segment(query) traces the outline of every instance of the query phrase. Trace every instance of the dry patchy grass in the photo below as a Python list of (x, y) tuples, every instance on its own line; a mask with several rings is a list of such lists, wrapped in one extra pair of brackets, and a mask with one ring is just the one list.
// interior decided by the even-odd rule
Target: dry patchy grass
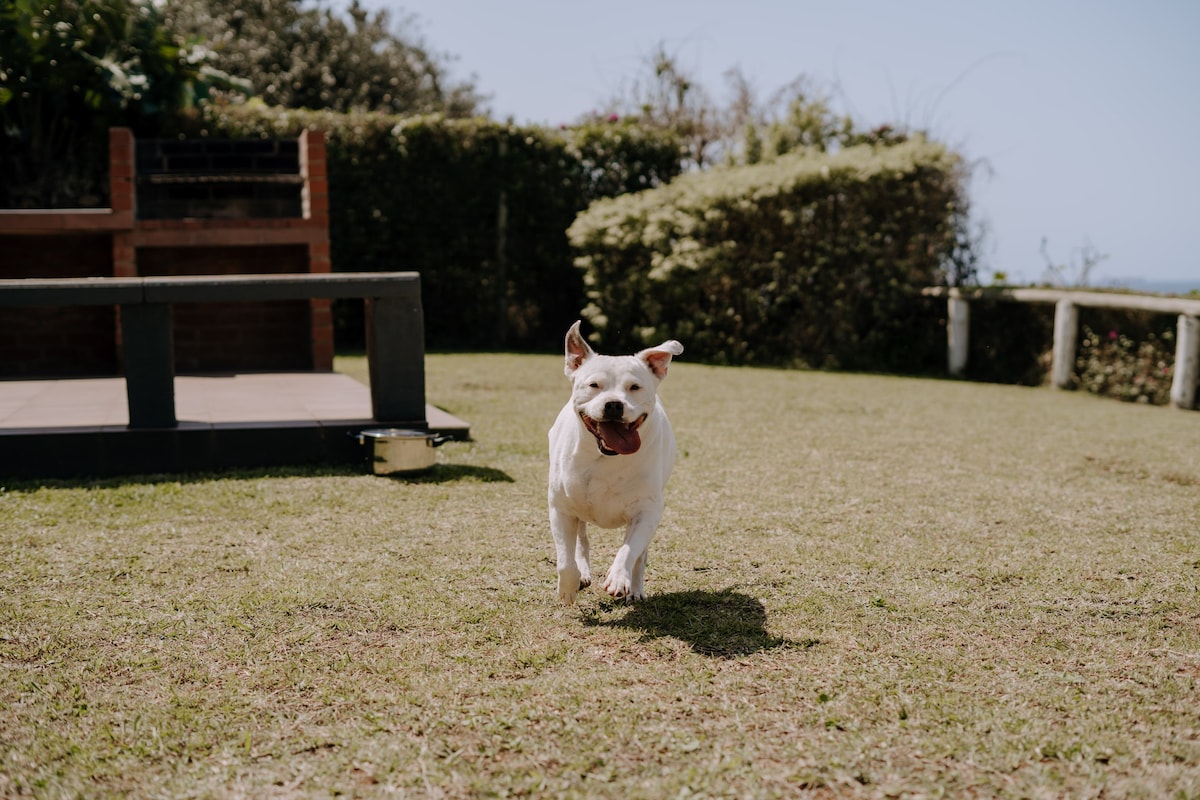
[[(52, 797), (589, 796), (602, 797), (1197, 797), (1200, 787), (1200, 416), (1050, 391), (873, 376), (713, 368), (677, 362), (663, 391), (682, 448), (665, 521), (651, 551), (646, 602), (627, 606), (586, 590), (575, 609), (555, 605), (552, 554), (544, 507), (545, 433), (568, 391), (558, 358), (447, 354), (429, 357), (429, 397), (473, 423), (475, 442), (443, 446), (434, 472), (418, 480), (385, 479), (340, 469), (8, 485), (0, 495), (0, 795)], [(598, 565), (616, 549), (617, 532), (593, 537)], [(362, 376), (362, 361), (342, 360), (340, 369)]]

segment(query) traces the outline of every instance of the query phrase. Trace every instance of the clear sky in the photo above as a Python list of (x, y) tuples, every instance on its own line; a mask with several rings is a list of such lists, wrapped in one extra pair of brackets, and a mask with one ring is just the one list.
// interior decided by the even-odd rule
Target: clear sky
[(598, 3), (575, 0), (364, 0), (365, 7), (414, 14), (430, 49), (453, 56), (451, 76), (474, 79), (494, 117), (554, 125), (572, 122), (601, 105), (643, 69), (646, 57), (661, 43), (718, 98), (724, 97), (723, 72), (737, 66), (764, 95), (804, 75), (863, 126), (900, 122), (926, 130), (979, 165), (971, 190), (975, 218), (987, 225), (986, 266), (1023, 282), (1043, 279), (1042, 237), (1056, 263), (1080, 263), (1085, 244), (1108, 256), (1091, 275), (1093, 286), (1142, 279), (1200, 284), (1200, 0), (792, 0), (607, 0)]

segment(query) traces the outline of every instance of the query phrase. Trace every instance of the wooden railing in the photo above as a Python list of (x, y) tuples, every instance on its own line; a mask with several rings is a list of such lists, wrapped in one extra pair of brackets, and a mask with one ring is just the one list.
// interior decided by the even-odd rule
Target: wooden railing
[(176, 303), (293, 300), (320, 298), (365, 298), (368, 365), (373, 417), (377, 420), (421, 426), (425, 425), (424, 330), (419, 278), (416, 272), (378, 272), (370, 273), (312, 273), (252, 275), (216, 275), (124, 278), (114, 277), (0, 280), (0, 307), (96, 305), (119, 306), (130, 428), (175, 427), (173, 328), (171, 306)]
[(1078, 332), (1078, 307), (1089, 307), (1140, 310), (1178, 315), (1175, 362), (1170, 396), (1172, 405), (1189, 410), (1196, 406), (1197, 383), (1200, 378), (1200, 299), (1125, 294), (1076, 290), (1025, 288), (986, 288), (970, 289), (935, 287), (924, 290), (926, 296), (946, 297), (948, 304), (948, 370), (953, 375), (962, 375), (967, 363), (969, 336), (970, 302), (974, 300), (1004, 301), (1055, 304), (1051, 381), (1056, 388), (1069, 388), (1073, 374)]

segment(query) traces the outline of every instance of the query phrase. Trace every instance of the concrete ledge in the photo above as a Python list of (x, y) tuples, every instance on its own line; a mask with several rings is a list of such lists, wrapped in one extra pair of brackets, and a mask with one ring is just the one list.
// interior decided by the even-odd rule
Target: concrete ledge
[[(134, 429), (112, 426), (46, 430), (0, 430), (0, 446), (5, 454), (0, 464), (0, 477), (18, 480), (91, 477), (164, 473), (169, 474), (302, 465), (350, 465), (370, 471), (370, 451), (358, 442), (355, 436), (363, 430), (380, 426), (374, 420), (307, 421), (203, 424), (187, 423), (168, 429)], [(469, 439), (466, 428), (454, 424), (444, 430), (430, 426), (431, 432), (447, 434), (457, 440)]]
[[(131, 235), (134, 247), (198, 247), (265, 246), (297, 244), (303, 245), (327, 241), (327, 232), (320, 224), (304, 219), (248, 219), (177, 220), (140, 220)], [(160, 228), (153, 223), (164, 223)]]
[(261, 423), (209, 426), (187, 425), (166, 429), (89, 428), (43, 432), (0, 432), (0, 445), (5, 453), (0, 475), (19, 480), (216, 471), (229, 469), (321, 464), (366, 464), (366, 454), (352, 434), (372, 425), (369, 421), (359, 424), (326, 424), (303, 422), (269, 425)]
[(933, 297), (946, 297), (951, 299), (1007, 301), (1054, 304), (1064, 300), (1081, 307), (1091, 307), (1142, 310), (1161, 313), (1186, 314), (1192, 316), (1200, 316), (1200, 299), (1123, 293), (1060, 289), (991, 287), (967, 288), (930, 287), (923, 290), (922, 295)]
[(111, 208), (82, 208), (78, 209), (0, 209), (0, 235), (31, 235), (116, 232), (133, 230), (134, 220), (132, 211), (117, 211)]

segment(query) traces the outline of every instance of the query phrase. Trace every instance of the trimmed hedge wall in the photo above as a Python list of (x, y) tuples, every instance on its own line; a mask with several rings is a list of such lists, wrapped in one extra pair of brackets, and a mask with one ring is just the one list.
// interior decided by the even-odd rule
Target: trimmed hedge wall
[(937, 143), (913, 139), (895, 145), (860, 145), (831, 154), (805, 150), (761, 164), (688, 174), (661, 188), (596, 203), (573, 223), (568, 235), (578, 251), (590, 302), (585, 314), (595, 327), (594, 339), (608, 350), (636, 349), (672, 336), (684, 342), (690, 357), (711, 363), (795, 366), (910, 372), (937, 371), (944, 365), (944, 334), (938, 311), (919, 294), (922, 288), (944, 282), (943, 268), (955, 246), (955, 214), (962, 201), (962, 165), (958, 157)]
[[(438, 116), (407, 117), (286, 110), (251, 104), (208, 108), (204, 118), (195, 122), (189, 134), (240, 138), (297, 136), (305, 127), (326, 132), (331, 205), (331, 255), (335, 271), (412, 270), (421, 272), (428, 348), (435, 349), (558, 349), (564, 331), (580, 314), (584, 287), (564, 232), (580, 211), (596, 198), (657, 186), (672, 179), (680, 170), (681, 148), (675, 137), (624, 122), (595, 121), (569, 129), (526, 128), (485, 119), (453, 120)], [(361, 304), (339, 303), (334, 312), (339, 348), (361, 345)]]

